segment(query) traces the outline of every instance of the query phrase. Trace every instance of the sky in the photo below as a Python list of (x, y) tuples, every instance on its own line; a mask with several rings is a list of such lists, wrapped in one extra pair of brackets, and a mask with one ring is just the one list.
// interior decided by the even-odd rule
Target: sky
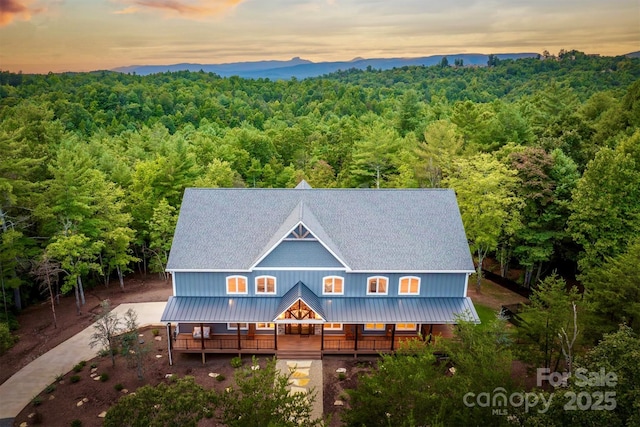
[(640, 51), (640, 0), (0, 0), (0, 70), (29, 73), (100, 70), (132, 65), (160, 65), (180, 63), (224, 63), (242, 61), (281, 60), (299, 57), (316, 62), (350, 60), (357, 57), (368, 58), (415, 57), (443, 54), (476, 53), (557, 52), (561, 49), (576, 49), (590, 54), (617, 55)]

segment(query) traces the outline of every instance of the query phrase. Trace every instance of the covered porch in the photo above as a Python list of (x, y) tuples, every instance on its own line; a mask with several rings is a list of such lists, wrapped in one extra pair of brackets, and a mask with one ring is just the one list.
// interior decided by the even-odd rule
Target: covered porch
[(395, 351), (402, 340), (419, 339), (429, 342), (434, 335), (447, 333), (448, 326), (456, 323), (460, 317), (479, 323), (477, 314), (470, 299), (465, 297), (455, 298), (375, 297), (367, 298), (345, 297), (318, 297), (304, 283), (299, 282), (281, 297), (170, 297), (161, 320), (167, 324), (168, 333), (171, 338), (169, 351), (195, 353), (208, 353), (273, 354), (282, 358), (320, 358), (325, 354), (375, 354)]
[[(422, 325), (415, 332), (393, 332), (395, 325), (386, 325), (391, 333), (379, 334), (368, 334), (363, 331), (363, 325), (345, 325), (345, 330), (351, 331), (347, 333), (318, 333), (308, 334), (296, 333), (279, 335), (275, 332), (270, 334), (251, 334), (247, 331), (233, 334), (229, 333), (211, 334), (205, 338), (201, 335), (195, 337), (192, 332), (176, 332), (175, 327), (171, 331), (171, 350), (176, 353), (245, 354), (272, 354), (280, 358), (292, 358), (297, 357), (320, 358), (324, 355), (333, 354), (366, 355), (394, 352), (404, 340), (418, 340), (430, 342), (433, 336), (451, 336), (451, 325)], [(207, 327), (205, 323), (202, 327)]]

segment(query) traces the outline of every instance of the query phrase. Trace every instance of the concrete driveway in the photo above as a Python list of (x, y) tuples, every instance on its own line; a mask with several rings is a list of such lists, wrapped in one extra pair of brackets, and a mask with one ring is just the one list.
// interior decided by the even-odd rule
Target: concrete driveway
[[(33, 361), (16, 373), (0, 386), (0, 427), (11, 426), (15, 417), (31, 402), (32, 398), (38, 394), (48, 385), (54, 382), (57, 375), (67, 373), (78, 363), (84, 360), (89, 360), (96, 356), (97, 348), (90, 348), (91, 336), (94, 332), (93, 324)], [(146, 303), (126, 303), (118, 306), (112, 310), (121, 318), (130, 307), (137, 313), (140, 327), (151, 325), (162, 325), (160, 319), (167, 302), (148, 302)]]

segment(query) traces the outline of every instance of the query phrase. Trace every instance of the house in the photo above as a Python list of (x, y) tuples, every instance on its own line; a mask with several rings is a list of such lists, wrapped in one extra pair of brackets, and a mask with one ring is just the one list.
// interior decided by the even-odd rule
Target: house
[(241, 353), (269, 353), (284, 357), (318, 357), (331, 353), (376, 353), (393, 350), (401, 339), (430, 336), (434, 327), (455, 323), (459, 315), (478, 323), (478, 316), (470, 299), (466, 296), (468, 279), (474, 268), (454, 192), (447, 189), (313, 189), (303, 180), (295, 189), (186, 189), (181, 207), (167, 267), (173, 278), (173, 291), (161, 319), (171, 329), (173, 351), (203, 353)]

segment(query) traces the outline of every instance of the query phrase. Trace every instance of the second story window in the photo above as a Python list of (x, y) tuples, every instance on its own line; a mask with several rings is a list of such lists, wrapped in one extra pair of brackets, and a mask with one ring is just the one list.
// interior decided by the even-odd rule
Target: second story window
[(367, 281), (367, 294), (386, 295), (388, 291), (388, 278), (380, 276), (376, 276), (372, 277), (369, 277)]
[(272, 276), (259, 276), (255, 278), (256, 288), (256, 294), (276, 294), (276, 278)]
[(247, 294), (247, 278), (243, 276), (229, 276), (226, 281), (227, 289), (227, 294)]
[(323, 294), (343, 294), (343, 286), (344, 278), (337, 276), (328, 276), (323, 278)]
[(399, 281), (399, 286), (398, 295), (418, 295), (420, 292), (420, 278), (416, 277), (406, 276), (408, 277), (401, 277)]

